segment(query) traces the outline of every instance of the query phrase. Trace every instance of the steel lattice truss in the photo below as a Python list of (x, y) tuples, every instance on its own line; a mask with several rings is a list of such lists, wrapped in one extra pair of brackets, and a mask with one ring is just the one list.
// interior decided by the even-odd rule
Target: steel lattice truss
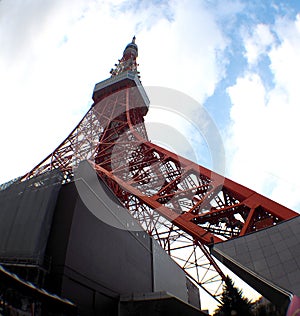
[[(179, 264), (189, 277), (217, 300), (221, 293), (224, 274), (210, 255), (209, 248), (213, 243), (243, 235), (276, 224), (280, 221), (294, 217), (298, 214), (249, 189), (154, 144), (148, 140), (143, 118), (146, 114), (148, 109), (141, 87), (137, 72), (123, 68), (122, 72), (103, 82), (102, 87), (94, 91), (94, 103), (82, 120), (64, 141), (43, 161), (22, 178), (24, 180), (47, 171), (58, 168), (63, 172), (65, 184), (73, 180), (74, 172), (80, 161), (88, 160), (97, 174), (110, 188), (120, 201), (151, 236), (155, 238), (170, 256)], [(125, 49), (121, 63), (126, 64), (126, 58), (137, 58), (128, 55), (135, 49), (133, 41), (129, 51)]]

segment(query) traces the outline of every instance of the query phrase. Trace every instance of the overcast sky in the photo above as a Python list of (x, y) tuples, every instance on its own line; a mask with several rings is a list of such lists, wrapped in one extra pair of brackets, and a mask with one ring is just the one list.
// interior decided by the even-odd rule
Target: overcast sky
[[(299, 212), (300, 208), (300, 170), (299, 166), (300, 154), (298, 138), (300, 134), (300, 88), (300, 2), (296, 0), (269, 1), (253, 0), (249, 1), (211, 0), (194, 1), (82, 0), (0, 0), (0, 126), (1, 144), (0, 167), (0, 183), (24, 174), (37, 164), (57, 146), (72, 130), (92, 104), (91, 96), (94, 84), (109, 77), (109, 71), (121, 56), (125, 46), (136, 34), (139, 51), (139, 61), (142, 82), (145, 87), (154, 85), (176, 89), (193, 98), (206, 109), (221, 135), (226, 154), (226, 176), (255, 190)], [(195, 151), (186, 150), (178, 145), (178, 152), (209, 167), (214, 167), (209, 158), (210, 142), (200, 138), (184, 126), (185, 136)], [(151, 127), (156, 120), (163, 126), (182, 125), (179, 121), (158, 111), (154, 105), (147, 118)], [(203, 129), (200, 111), (196, 107), (189, 109), (188, 115)], [(154, 131), (148, 134), (153, 142), (163, 143)]]

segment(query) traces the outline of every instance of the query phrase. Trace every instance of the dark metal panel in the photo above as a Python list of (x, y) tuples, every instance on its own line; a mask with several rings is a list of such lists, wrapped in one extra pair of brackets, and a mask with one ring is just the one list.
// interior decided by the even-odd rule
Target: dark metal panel
[(88, 316), (93, 315), (94, 310), (93, 297), (93, 291), (90, 289), (78, 283), (73, 280), (64, 277), (63, 279), (62, 288), (62, 292), (67, 293), (68, 293), (68, 299), (69, 299), (77, 305), (78, 305), (78, 314), (81, 316)]
[(42, 263), (48, 238), (57, 197), (61, 185), (62, 175), (57, 169), (21, 183), (14, 183), (4, 191), (0, 191), (0, 260), (6, 262), (18, 260), (18, 261), (27, 260), (36, 263)]
[(112, 298), (102, 294), (96, 291), (92, 288), (90, 288), (74, 279), (63, 276), (62, 289), (63, 293), (68, 293), (70, 299), (78, 305), (78, 311), (80, 316), (89, 316), (93, 315), (110, 316), (117, 316), (118, 304), (118, 298)]
[(192, 306), (164, 292), (157, 293), (143, 293), (143, 295), (139, 295), (128, 297), (120, 297), (120, 316), (129, 316), (133, 315), (146, 316), (158, 316), (162, 315), (183, 316), (181, 315), (198, 316), (207, 315), (207, 314)]
[(77, 198), (76, 199), (77, 193), (76, 188), (73, 183), (63, 185), (58, 196), (57, 203), (53, 218), (51, 230), (49, 236), (48, 242), (46, 250), (46, 254), (51, 260), (51, 271), (50, 275), (46, 277), (47, 288), (52, 291), (56, 293), (61, 293), (61, 287), (67, 249), (74, 210)]
[[(152, 289), (151, 258), (150, 237), (142, 230), (137, 230), (138, 224), (136, 224), (135, 231), (130, 231), (116, 228), (105, 223), (93, 214), (86, 205), (92, 205), (100, 212), (108, 213), (117, 206), (120, 207), (114, 195), (106, 188), (102, 186), (102, 190), (94, 190), (94, 183), (81, 180), (77, 180), (76, 185), (76, 189), (80, 188), (80, 192), (85, 191), (84, 204), (75, 188), (75, 184), (70, 184), (74, 187), (61, 201), (65, 199), (75, 206), (69, 217), (73, 217), (66, 222), (71, 223), (66, 252), (64, 265), (69, 269), (63, 272), (67, 275), (72, 270), (72, 277), (83, 278), (85, 283), (91, 285), (100, 291), (106, 288), (116, 293), (125, 293), (145, 291), (149, 293)], [(57, 208), (56, 212), (60, 212), (60, 207), (64, 208), (68, 204), (64, 203)], [(53, 228), (53, 232), (58, 231), (63, 232), (63, 228)], [(133, 221), (127, 210), (123, 209), (129, 217), (131, 222)], [(58, 221), (56, 225), (61, 225)], [(118, 211), (122, 212), (121, 207)]]
[(169, 293), (177, 297), (185, 302), (188, 302), (187, 288), (186, 283), (186, 277), (184, 272), (165, 252), (155, 240), (152, 240), (153, 246), (153, 260), (154, 288), (154, 292), (164, 291)]
[[(83, 302), (86, 298), (90, 303), (92, 291), (95, 299), (99, 298), (96, 304), (102, 312), (106, 309), (106, 300), (118, 298), (122, 294), (131, 295), (135, 293), (148, 293), (154, 291), (167, 291), (187, 302), (188, 298), (185, 274), (154, 240), (154, 247), (150, 237), (121, 205), (114, 195), (101, 180), (89, 173), (92, 169), (89, 164), (82, 163), (76, 181), (62, 186), (58, 200), (47, 250), (47, 254), (51, 256), (53, 263), (50, 278), (47, 284), (54, 288), (59, 289), (58, 294), (76, 301), (80, 307), (81, 295), (77, 296), (76, 289), (80, 287), (80, 292), (86, 288), (86, 293), (82, 294)], [(126, 228), (128, 223), (132, 230), (116, 228), (115, 226)], [(118, 221), (121, 217), (123, 225)], [(69, 285), (75, 282), (76, 286)]]
[(98, 219), (85, 207), (81, 200), (78, 200), (75, 209), (67, 252), (66, 265), (79, 273), (84, 275), (88, 278), (113, 290), (119, 293), (126, 293), (134, 291), (151, 291), (151, 264), (150, 239), (145, 232), (141, 231), (132, 233), (109, 226)]
[(75, 176), (76, 179), (75, 184), (80, 198), (88, 210), (99, 219), (110, 226), (131, 232), (136, 231), (138, 232), (143, 230), (141, 226), (132, 216), (128, 211), (128, 209), (123, 207), (116, 196), (111, 190), (103, 181), (99, 179), (95, 171), (87, 161), (82, 161), (76, 171)]
[(188, 303), (200, 309), (201, 307), (200, 300), (200, 296), (199, 289), (187, 276), (186, 281), (188, 297)]

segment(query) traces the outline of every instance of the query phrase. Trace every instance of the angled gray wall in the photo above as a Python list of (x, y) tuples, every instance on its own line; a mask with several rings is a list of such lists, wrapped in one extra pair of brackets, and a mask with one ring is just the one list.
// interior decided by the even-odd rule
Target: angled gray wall
[(264, 296), (275, 302), (280, 300), (280, 291), (282, 291), (282, 298), (290, 293), (300, 296), (300, 216), (254, 233), (215, 245), (212, 251), (214, 255), (238, 275)]

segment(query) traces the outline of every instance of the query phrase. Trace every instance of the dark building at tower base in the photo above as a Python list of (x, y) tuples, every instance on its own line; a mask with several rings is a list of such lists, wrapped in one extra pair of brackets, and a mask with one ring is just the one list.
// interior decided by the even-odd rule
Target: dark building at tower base
[[(74, 181), (61, 186), (61, 174), (57, 171), (49, 172), (21, 183), (16, 183), (0, 192), (1, 219), (0, 224), (0, 262), (8, 270), (30, 282), (38, 288), (43, 288), (50, 293), (54, 293), (60, 297), (66, 298), (75, 304), (79, 315), (133, 315), (133, 310), (140, 315), (183, 315), (200, 315), (199, 289), (188, 279), (183, 271), (165, 252), (139, 225), (121, 205), (105, 184), (97, 179), (96, 184), (92, 169), (86, 160), (80, 164), (81, 176)], [(100, 215), (94, 214), (93, 209), (98, 211)], [(122, 211), (123, 217), (117, 216)]]

